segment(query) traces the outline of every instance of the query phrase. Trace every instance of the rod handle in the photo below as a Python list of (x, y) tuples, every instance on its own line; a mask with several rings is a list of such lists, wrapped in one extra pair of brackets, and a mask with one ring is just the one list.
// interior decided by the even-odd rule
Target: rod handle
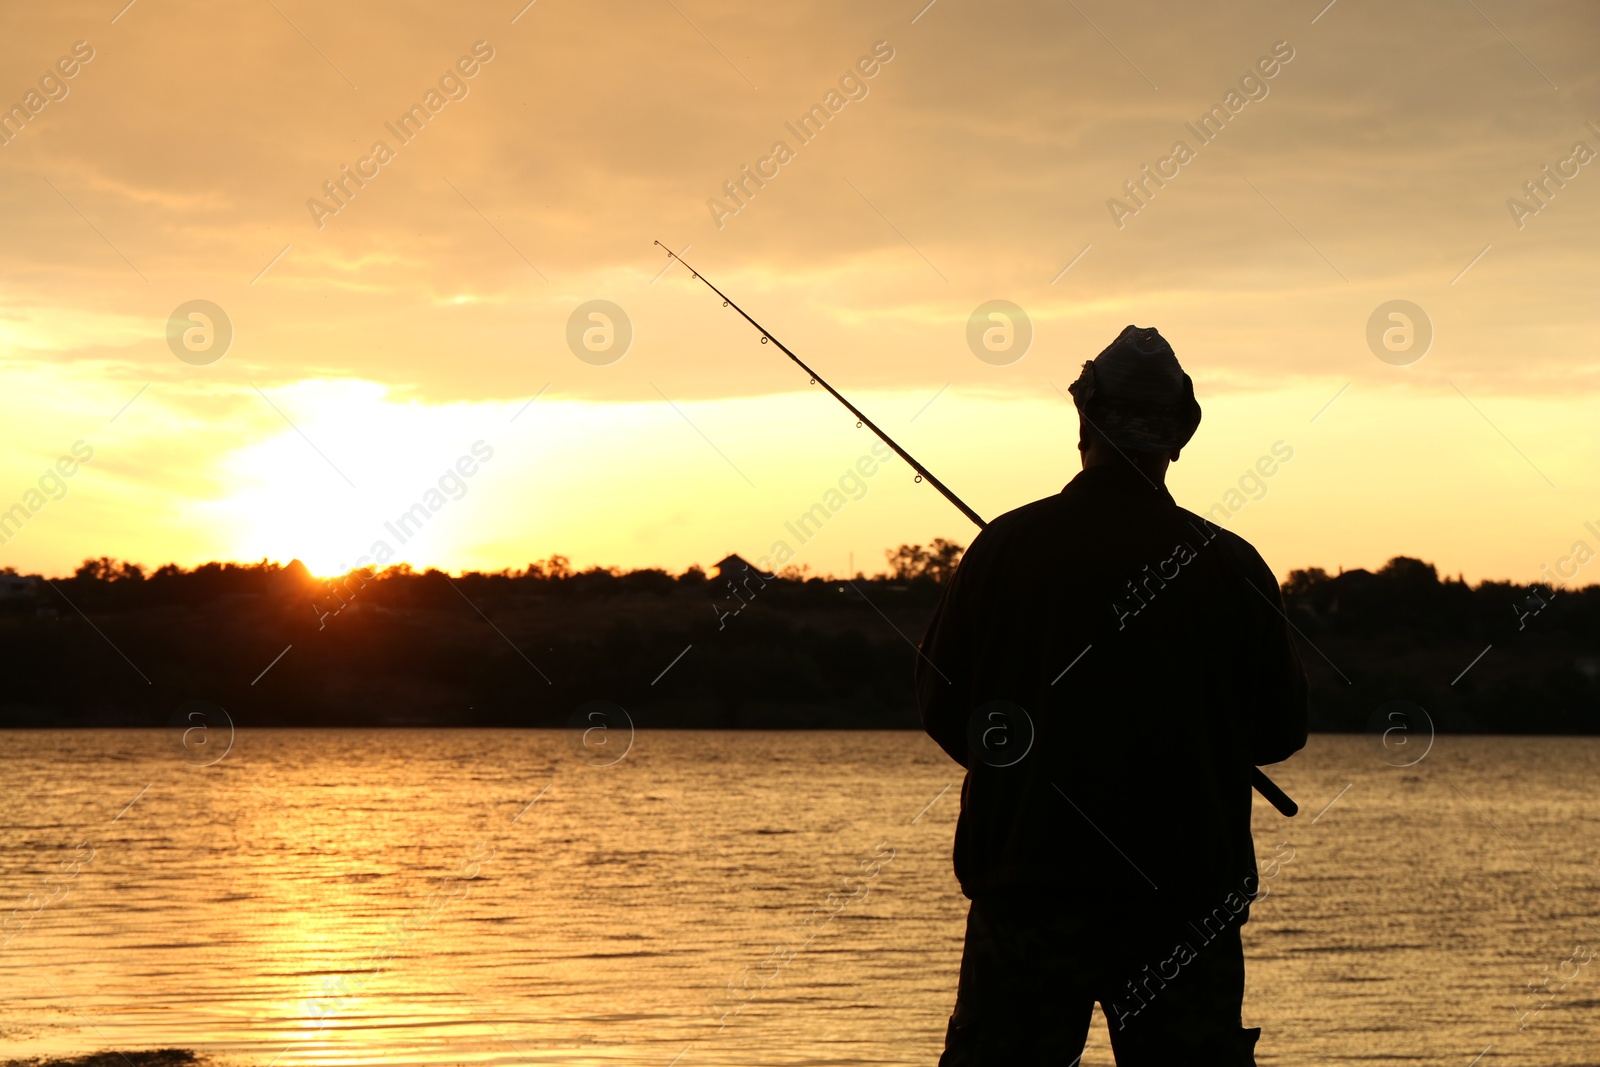
[(1291, 798), (1258, 767), (1252, 767), (1251, 778), (1253, 787), (1275, 808), (1286, 817), (1294, 817), (1299, 811), (1297, 803)]

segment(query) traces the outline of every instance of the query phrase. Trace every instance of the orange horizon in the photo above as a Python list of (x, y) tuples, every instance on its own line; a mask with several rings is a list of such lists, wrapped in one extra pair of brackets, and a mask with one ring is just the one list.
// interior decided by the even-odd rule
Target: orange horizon
[[(364, 572), (367, 579), (389, 573), (422, 575), (439, 572), (452, 577), (472, 576), (525, 578), (536, 565), (548, 565), (559, 558), (568, 567), (567, 577), (600, 572), (619, 577), (635, 573), (661, 573), (680, 581), (696, 568), (708, 578), (715, 574), (716, 564), (689, 563), (679, 570), (658, 566), (624, 567), (593, 564), (580, 568), (572, 566), (570, 558), (558, 554), (526, 562), (522, 568), (506, 567), (496, 570), (418, 566), (402, 559), (377, 568), (353, 568), (337, 572), (315, 572), (296, 556), (285, 562), (267, 557), (257, 561), (211, 560), (185, 567), (170, 562), (157, 567), (113, 557), (86, 557), (81, 565), (106, 561), (140, 568), (142, 580), (150, 580), (158, 571), (175, 566), (180, 574), (189, 574), (208, 567), (288, 571), (298, 563), (312, 579), (322, 584)], [(1418, 557), (1395, 555), (1376, 568), (1338, 566), (1332, 569), (1312, 565), (1290, 568), (1284, 575), (1321, 572), (1331, 578), (1354, 572), (1376, 573), (1398, 560), (1414, 560), (1434, 568), (1440, 583), (1459, 582), (1473, 588), (1500, 585), (1515, 587), (1530, 584), (1507, 578), (1482, 578), (1468, 582), (1460, 573), (1454, 576), (1440, 571), (1434, 563)], [(806, 571), (795, 580), (845, 581), (857, 577), (867, 580), (893, 578), (888, 567), (873, 572), (858, 568), (854, 574)], [(74, 573), (52, 575), (19, 572), (0, 567), (0, 573), (62, 582), (76, 577)], [(1545, 570), (1546, 584), (1573, 593), (1600, 586), (1600, 582), (1568, 587)], [(771, 576), (783, 579), (782, 571), (773, 571)], [(740, 552), (727, 553), (748, 559)]]

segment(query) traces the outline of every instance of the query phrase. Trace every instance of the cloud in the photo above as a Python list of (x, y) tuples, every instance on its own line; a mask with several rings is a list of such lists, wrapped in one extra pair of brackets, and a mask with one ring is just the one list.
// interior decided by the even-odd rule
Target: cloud
[[(1473, 324), (1467, 369), (1505, 388), (1548, 388), (1545, 377), (1497, 375), (1498, 351), (1533, 327), (1573, 339), (1595, 324), (1583, 293), (1594, 271), (1576, 234), (1596, 220), (1596, 199), (1578, 184), (1524, 233), (1510, 227), (1503, 201), (1576, 137), (1596, 85), (1578, 42), (1600, 17), (1575, 3), (1528, 10), (1506, 25), (1537, 70), (1471, 9), (1331, 10), (1318, 20), (1259, 2), (1175, 18), (1151, 5), (1096, 16), (1113, 46), (1070, 7), (1018, 4), (1004, 20), (951, 6), (911, 22), (826, 3), (784, 14), (698, 4), (694, 21), (726, 59), (668, 6), (641, 14), (620, 34), (609, 5), (528, 10), (516, 25), (475, 12), (298, 12), (312, 48), (273, 10), (191, 4), (132, 11), (114, 27), (96, 26), (98, 58), (77, 77), (74, 93), (7, 149), (0, 202), (13, 234), (0, 258), (20, 300), (57, 319), (92, 310), (148, 322), (147, 358), (158, 359), (164, 312), (196, 294), (273, 321), (243, 360), (408, 381), (440, 398), (513, 394), (497, 374), (439, 365), (456, 297), (473, 302), (479, 327), (502, 353), (515, 335), (556, 372), (564, 316), (580, 300), (603, 295), (648, 314), (658, 235), (794, 321), (821, 315), (862, 328), (885, 308), (935, 307), (920, 327), (857, 333), (871, 379), (935, 380), (924, 357), (976, 303), (1003, 292), (1048, 324), (1105, 306), (1098, 333), (1202, 299), (1239, 333), (1302, 331), (1304, 360), (1278, 373), (1331, 373), (1352, 335), (1348, 322), (1322, 321), (1323, 303), (1348, 297), (1349, 316), (1395, 292), (1437, 294), (1483, 246), (1496, 245), (1468, 282), (1501, 300), (1494, 325)], [(718, 232), (704, 204), (878, 40), (890, 41), (896, 57), (751, 206)], [(321, 232), (304, 205), (480, 39), (497, 57)], [(1121, 231), (1111, 224), (1105, 203), (1162, 154), (1280, 40), (1295, 56), (1199, 157)], [(691, 392), (716, 395), (730, 388), (697, 317), (670, 313), (641, 329), (692, 374)], [(63, 4), (8, 43), (13, 69), (30, 70), (89, 29), (88, 7)], [(1208, 344), (1207, 358), (1228, 362), (1254, 345)], [(1040, 342), (1060, 351), (1092, 342), (1066, 333)], [(1055, 287), (1048, 283), (1086, 245), (1091, 250)], [(253, 288), (248, 283), (287, 245), (291, 248)]]
[[(119, 405), (146, 381), (185, 432), (151, 437), (102, 468), (153, 494), (213, 493), (228, 470), (187, 465), (187, 450), (225, 433), (290, 434), (254, 396), (326, 383), (352, 411), (378, 412), (336, 383), (360, 381), (385, 390), (385, 405), (518, 405), (542, 387), (615, 430), (605, 406), (662, 432), (681, 421), (656, 389), (681, 404), (771, 398), (802, 433), (807, 379), (709, 292), (650, 243), (669, 243), (840, 387), (914, 409), (941, 388), (1014, 406), (1015, 420), (1046, 418), (1032, 405), (1131, 322), (1163, 329), (1208, 398), (1238, 398), (1256, 420), (1266, 396), (1325, 396), (1345, 382), (1429, 400), (1454, 393), (1546, 403), (1570, 438), (1588, 431), (1563, 399), (1595, 392), (1600, 167), (1587, 165), (1518, 229), (1505, 202), (1583, 139), (1600, 150), (1600, 78), (1588, 55), (1600, 14), (1577, 0), (1483, 13), (1472, 6), (1236, 3), (1183, 10), (1152, 0), (1091, 10), (1037, 0), (991, 8), (946, 4), (869, 9), (850, 4), (536, 5), (522, 12), (461, 5), (217, 5), (181, 0), (133, 6), (115, 22), (87, 1), (20, 10), (0, 46), (0, 105), (19, 97), (76, 40), (91, 40), (97, 56), (0, 154), (0, 357), (13, 377), (34, 383), (38, 417), (7, 430), (20, 449), (54, 449), (53, 428)], [(749, 205), (717, 229), (705, 204), (881, 40), (895, 55)], [(320, 230), (306, 206), (480, 40), (495, 56)], [(1281, 42), (1294, 57), (1119, 228), (1108, 207)], [(1397, 297), (1419, 303), (1434, 324), (1434, 349), (1410, 368), (1375, 360), (1364, 339), (1373, 309)], [(965, 345), (967, 317), (996, 297), (1022, 305), (1036, 326), (1032, 350), (1009, 367), (979, 362)], [(220, 304), (236, 331), (226, 358), (202, 368), (177, 361), (165, 342), (168, 317), (194, 298)], [(618, 303), (633, 322), (633, 347), (609, 367), (580, 362), (566, 345), (569, 316), (594, 298)]]

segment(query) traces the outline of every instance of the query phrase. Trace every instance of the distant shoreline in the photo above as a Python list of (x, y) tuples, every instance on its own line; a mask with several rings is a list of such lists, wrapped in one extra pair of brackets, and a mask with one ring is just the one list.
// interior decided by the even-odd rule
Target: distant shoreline
[[(296, 563), (164, 568), (151, 574), (113, 560), (88, 561), (71, 579), (47, 581), (0, 573), (0, 729), (101, 727), (376, 728), (559, 728), (600, 715), (608, 728), (755, 730), (920, 730), (912, 683), (917, 645), (959, 560), (961, 546), (937, 541), (931, 548), (904, 546), (890, 557), (893, 574), (842, 582), (788, 574), (764, 575), (735, 555), (721, 561), (716, 572), (573, 570), (558, 556), (516, 573), (449, 575), (401, 567), (324, 582)], [(1326, 733), (1392, 732), (1398, 724), (1450, 735), (1585, 736), (1600, 734), (1600, 585), (1574, 589), (1441, 579), (1430, 563), (1399, 556), (1377, 571), (1292, 571), (1281, 592), (1311, 688), (1311, 729)]]

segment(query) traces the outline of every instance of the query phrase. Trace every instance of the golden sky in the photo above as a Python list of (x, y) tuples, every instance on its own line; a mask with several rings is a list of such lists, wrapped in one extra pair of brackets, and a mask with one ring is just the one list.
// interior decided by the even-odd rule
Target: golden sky
[[(815, 571), (878, 570), (886, 546), (973, 534), (968, 522), (897, 460), (850, 478), (871, 436), (681, 267), (668, 270), (655, 238), (675, 247), (988, 517), (1059, 489), (1077, 470), (1075, 415), (1062, 395), (1079, 368), (1129, 323), (1160, 327), (1195, 380), (1205, 420), (1168, 481), (1178, 501), (1200, 512), (1220, 503), (1275, 568), (1376, 566), (1395, 553), (1425, 557), (1449, 574), (1531, 580), (1581, 538), (1600, 549), (1597, 336), (1600, 110), (1593, 4), (1265, 2), (739, 4), (713, 1), (324, 4), (297, 0), (18, 5), (1, 40), (0, 174), (0, 510), (13, 505), (0, 565), (57, 574), (92, 554), (159, 563), (299, 557), (321, 572), (356, 564), (380, 540), (415, 566), (498, 569), (561, 552), (578, 564), (682, 567), (787, 546)], [(575, 311), (598, 299), (622, 308), (633, 334), (622, 357), (579, 359), (567, 341)], [(1019, 305), (1032, 327), (1025, 355), (977, 358), (968, 319), (991, 299)], [(1426, 353), (1374, 354), (1368, 320), (1396, 299), (1420, 307), (1434, 334)], [(234, 336), (219, 360), (196, 333), (190, 362), (169, 319), (196, 300), (220, 308)], [(831, 498), (827, 523), (804, 545), (784, 525)], [(419, 504), (425, 517), (403, 542), (386, 527)]]

